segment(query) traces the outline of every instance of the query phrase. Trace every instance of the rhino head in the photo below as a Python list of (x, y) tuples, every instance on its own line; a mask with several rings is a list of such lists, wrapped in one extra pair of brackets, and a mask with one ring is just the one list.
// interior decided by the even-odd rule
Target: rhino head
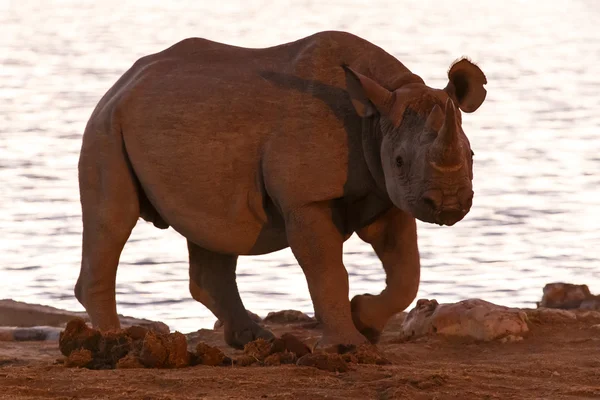
[(487, 82), (484, 74), (477, 66), (464, 58), (453, 64), (448, 73), (449, 82), (443, 90), (430, 88), (414, 75), (411, 83), (404, 84), (392, 92), (371, 79), (345, 66), (347, 89), (356, 112), (365, 119), (367, 128), (363, 132), (363, 146), (367, 163), (375, 179), (387, 193), (394, 205), (423, 221), (443, 225), (452, 225), (464, 218), (471, 208), (473, 196), (472, 181), (473, 154), (469, 141), (462, 128), (461, 111), (469, 113), (475, 111), (484, 101), (486, 94), (484, 86)]

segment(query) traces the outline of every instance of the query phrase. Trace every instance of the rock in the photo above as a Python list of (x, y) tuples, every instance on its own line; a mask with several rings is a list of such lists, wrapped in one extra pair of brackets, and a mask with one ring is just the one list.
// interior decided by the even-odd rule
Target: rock
[(577, 310), (576, 309), (575, 314), (578, 320), (591, 321), (595, 321), (600, 322), (600, 312), (598, 311)]
[(580, 309), (589, 310), (599, 310), (600, 312), (600, 296), (596, 295), (597, 296), (592, 296), (582, 301), (580, 305)]
[(561, 309), (545, 308), (540, 308), (532, 310), (527, 310), (526, 312), (530, 320), (537, 322), (544, 323), (550, 323), (563, 322), (577, 319), (577, 315), (572, 311), (565, 310)]
[(405, 337), (415, 337), (432, 334), (438, 334), (451, 336), (470, 337), (478, 340), (489, 341), (509, 335), (521, 335), (528, 332), (527, 315), (523, 311), (493, 304), (480, 299), (472, 299), (450, 304), (438, 304), (436, 300), (421, 299), (417, 303), (416, 307), (410, 311), (402, 325), (402, 330)]
[(34, 326), (32, 327), (0, 327), (0, 341), (57, 341), (60, 336), (61, 328), (48, 326)]
[(500, 342), (503, 343), (509, 343), (518, 342), (523, 340), (523, 337), (521, 336), (509, 335), (500, 339)]
[(281, 310), (283, 311), (271, 312), (265, 317), (264, 322), (286, 324), (284, 323), (311, 322), (315, 319), (306, 314), (296, 310)]
[(543, 296), (541, 301), (538, 305), (538, 307), (565, 309), (572, 309), (579, 308), (584, 300), (591, 298), (592, 296), (587, 285), (579, 285), (557, 282), (546, 284), (543, 290)]
[(210, 346), (202, 342), (196, 346), (196, 363), (202, 365), (215, 366), (224, 364), (226, 357), (223, 352), (219, 349), (215, 347)]
[[(261, 317), (254, 313), (248, 310), (247, 311), (248, 315), (249, 315), (251, 320), (257, 323), (259, 323), (263, 321)], [(214, 322), (213, 330), (217, 330), (223, 328), (224, 324), (221, 320), (218, 320)]]
[(296, 363), (299, 366), (305, 366), (314, 367), (323, 370), (334, 372), (344, 372), (348, 371), (348, 364), (344, 360), (340, 354), (327, 353), (323, 352), (324, 353), (316, 353), (308, 354), (298, 359)]
[[(41, 326), (56, 327), (64, 327), (67, 323), (75, 318), (80, 318), (89, 323), (89, 318), (86, 312), (74, 312), (60, 309), (53, 307), (16, 301), (8, 299), (0, 300), (0, 326), (21, 327), (37, 327)], [(123, 328), (135, 325), (143, 326), (160, 333), (169, 333), (170, 329), (167, 325), (161, 322), (135, 318), (119, 315), (120, 322)]]

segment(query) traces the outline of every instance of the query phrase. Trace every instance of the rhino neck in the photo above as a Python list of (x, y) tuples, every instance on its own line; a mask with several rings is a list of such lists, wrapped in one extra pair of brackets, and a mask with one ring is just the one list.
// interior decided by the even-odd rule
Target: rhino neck
[(370, 118), (366, 119), (363, 119), (362, 128), (362, 147), (364, 159), (379, 194), (388, 197), (385, 182), (385, 178), (381, 158), (381, 146), (383, 134), (381, 130), (379, 118)]

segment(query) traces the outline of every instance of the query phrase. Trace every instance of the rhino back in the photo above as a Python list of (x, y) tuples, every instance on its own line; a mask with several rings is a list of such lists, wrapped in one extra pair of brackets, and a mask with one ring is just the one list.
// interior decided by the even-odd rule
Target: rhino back
[[(342, 64), (348, 64), (373, 76), (381, 75), (378, 81), (392, 89), (399, 72), (409, 71), (394, 58), (379, 48), (353, 35), (337, 32), (324, 32), (295, 42), (263, 49), (242, 48), (199, 39), (187, 39), (160, 53), (143, 58), (127, 73), (131, 76), (115, 90), (116, 108), (128, 156), (145, 194), (163, 219), (190, 240), (215, 251), (242, 254), (272, 251), (287, 246), (284, 239), (272, 241), (272, 248), (257, 244), (260, 238), (282, 237), (283, 228), (279, 212), (283, 209), (314, 201), (328, 200), (347, 196), (349, 190), (369, 191), (370, 183), (364, 162), (360, 160), (360, 121), (352, 109), (346, 93)], [(351, 169), (349, 159), (356, 164)]]

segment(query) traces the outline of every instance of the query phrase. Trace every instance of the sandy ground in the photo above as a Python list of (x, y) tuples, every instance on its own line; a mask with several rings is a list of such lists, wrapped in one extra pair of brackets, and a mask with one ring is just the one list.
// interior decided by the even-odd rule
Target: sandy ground
[[(350, 373), (335, 373), (291, 365), (272, 367), (216, 367), (200, 366), (167, 370), (138, 369), (97, 371), (65, 367), (56, 360), (62, 358), (55, 341), (33, 342), (0, 341), (0, 399), (223, 399), (269, 398), (302, 399), (497, 399), (559, 399), (600, 398), (600, 329), (593, 326), (600, 323), (597, 317), (574, 320), (531, 320), (531, 331), (523, 341), (511, 343), (489, 342), (485, 343), (435, 336), (403, 341), (399, 334), (402, 315), (388, 325), (379, 347), (393, 364), (384, 366), (352, 365)], [(241, 353), (225, 346), (220, 331), (203, 330), (187, 335), (190, 349), (199, 341), (219, 346), (231, 357)], [(303, 327), (299, 324), (268, 325), (277, 334), (290, 332), (309, 342), (318, 337), (320, 331)]]

